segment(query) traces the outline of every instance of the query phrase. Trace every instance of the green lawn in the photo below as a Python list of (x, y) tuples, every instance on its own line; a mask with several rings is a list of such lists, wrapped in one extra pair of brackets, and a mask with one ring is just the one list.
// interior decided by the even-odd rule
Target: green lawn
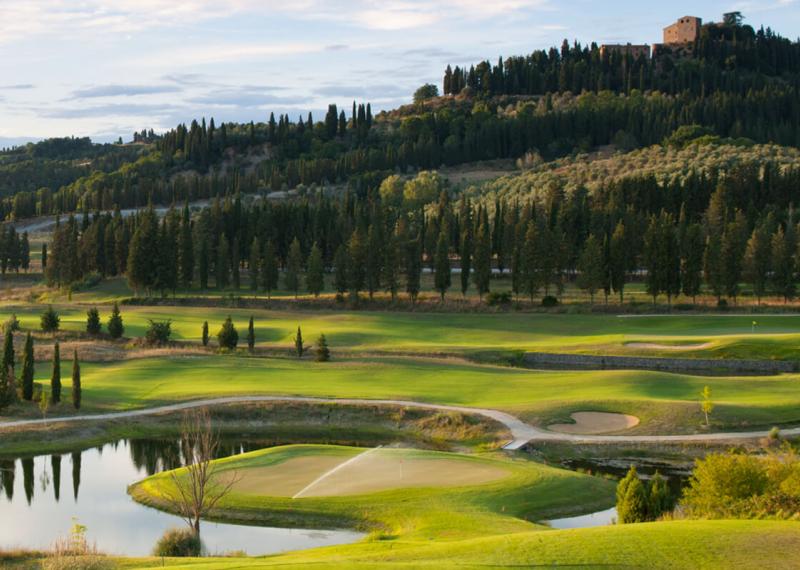
[(273, 567), (356, 568), (440, 568), (449, 566), (491, 568), (523, 567), (598, 568), (721, 569), (760, 570), (766, 568), (792, 568), (800, 542), (800, 523), (768, 521), (675, 521), (571, 530), (516, 533), (443, 543), (417, 544), (403, 548), (392, 543), (377, 543), (358, 551), (343, 546), (262, 558), (207, 559), (181, 560), (144, 559), (119, 561), (121, 568), (153, 568), (165, 565), (174, 569), (225, 570)]
[[(179, 340), (200, 341), (202, 322), (208, 320), (212, 336), (228, 315), (233, 317), (243, 339), (249, 317), (254, 316), (258, 346), (288, 348), (298, 325), (302, 326), (305, 338), (312, 341), (323, 331), (334, 350), (471, 353), (483, 351), (525, 350), (601, 354), (647, 354), (651, 355), (726, 358), (800, 359), (800, 316), (755, 316), (758, 324), (754, 329), (752, 316), (699, 315), (622, 317), (611, 315), (503, 313), (497, 314), (480, 314), (385, 312), (282, 311), (196, 307), (146, 307), (122, 306), (127, 337), (143, 336), (150, 319), (172, 319), (173, 337)], [(38, 329), (43, 305), (7, 305), (0, 309), (0, 319), (5, 320), (12, 312), (17, 314), (24, 328)], [(55, 305), (65, 330), (84, 331), (87, 305)], [(101, 306), (101, 319), (106, 323), (110, 310), (109, 306)], [(636, 343), (648, 343), (679, 348), (638, 347)]]
[[(698, 396), (705, 385), (710, 386), (717, 406), (712, 416), (715, 429), (800, 422), (800, 383), (796, 374), (767, 377), (706, 377), (643, 371), (539, 371), (475, 364), (453, 359), (397, 357), (361, 357), (324, 363), (286, 358), (259, 358), (230, 355), (150, 358), (110, 363), (86, 363), (82, 364), (83, 412), (133, 409), (182, 400), (231, 395), (251, 395), (255, 394), (409, 400), (507, 410), (533, 422), (562, 418), (572, 411), (603, 410), (630, 413), (643, 419), (637, 432), (692, 432), (702, 423)], [(37, 364), (37, 379), (46, 384), (49, 380), (49, 363)], [(69, 360), (62, 361), (65, 388), (64, 401), (69, 402)], [(67, 403), (49, 412), (53, 415), (72, 412)]]
[[(259, 558), (184, 560), (121, 560), (123, 568), (145, 568), (166, 564), (174, 568), (230, 569), (275, 566), (356, 567), (384, 567), (389, 565), (433, 567), (447, 565), (472, 567), (551, 566), (673, 568), (747, 568), (786, 567), (800, 545), (800, 523), (767, 521), (680, 521), (556, 531), (529, 522), (563, 515), (580, 505), (583, 510), (602, 509), (613, 501), (613, 483), (519, 459), (514, 460), (495, 455), (463, 457), (467, 460), (501, 465), (512, 474), (507, 478), (479, 486), (443, 489), (401, 489), (369, 495), (295, 500), (262, 496), (233, 494), (224, 500), (217, 515), (232, 520), (245, 518), (275, 525), (284, 520), (314, 525), (338, 520), (351, 526), (374, 531), (365, 540), (351, 544)], [(321, 446), (292, 446), (261, 451), (219, 461), (220, 469), (234, 469), (246, 477), (248, 468), (274, 464), (299, 454), (337, 452)], [(160, 474), (132, 487), (134, 497), (154, 503), (171, 480), (168, 474)]]
[[(382, 542), (393, 548), (405, 548), (421, 541), (450, 541), (472, 539), (492, 534), (508, 534), (543, 529), (533, 522), (608, 508), (614, 504), (614, 482), (521, 459), (511, 459), (502, 454), (466, 455), (427, 451), (403, 450), (407, 457), (463, 463), (462, 469), (469, 469), (471, 465), (492, 467), (507, 472), (506, 477), (477, 485), (445, 487), (398, 488), (369, 494), (332, 497), (305, 497), (297, 499), (269, 495), (269, 491), (240, 493), (235, 491), (223, 499), (213, 517), (223, 520), (244, 520), (269, 524), (318, 527), (345, 526), (371, 532), (370, 540), (345, 548), (370, 551)], [(282, 463), (301, 457), (312, 460), (321, 456), (338, 455), (343, 462), (364, 449), (316, 445), (297, 445), (265, 449), (216, 461), (220, 476), (235, 472), (243, 482), (251, 470), (267, 468), (280, 470)], [(164, 491), (174, 487), (170, 473), (160, 473), (132, 486), (129, 491), (136, 500), (159, 506)]]

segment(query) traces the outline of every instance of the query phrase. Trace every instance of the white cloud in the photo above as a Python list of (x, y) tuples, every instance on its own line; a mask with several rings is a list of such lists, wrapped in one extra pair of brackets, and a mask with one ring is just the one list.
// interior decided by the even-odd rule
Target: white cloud
[(35, 35), (74, 36), (84, 30), (96, 33), (125, 34), (145, 30), (163, 28), (179, 28), (199, 22), (216, 20), (242, 14), (249, 14), (278, 17), (290, 17), (309, 20), (329, 20), (375, 30), (398, 30), (431, 25), (446, 19), (472, 19), (510, 15), (522, 9), (547, 9), (549, 0), (443, 0), (435, 1), (413, 0), (298, 0), (287, 2), (281, 0), (229, 0), (225, 2), (217, 0), (84, 0), (78, 3), (71, 0), (1, 0), (0, 5), (0, 42), (7, 42)]

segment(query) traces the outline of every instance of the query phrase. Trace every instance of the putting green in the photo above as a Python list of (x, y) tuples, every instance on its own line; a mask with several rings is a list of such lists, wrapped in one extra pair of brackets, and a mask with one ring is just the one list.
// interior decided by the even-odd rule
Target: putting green
[(394, 489), (432, 487), (439, 488), (482, 484), (501, 479), (510, 473), (499, 465), (469, 461), (457, 455), (447, 456), (410, 450), (377, 448), (371, 449), (348, 448), (346, 453), (335, 455), (326, 454), (291, 457), (277, 464), (246, 468), (224, 474), (229, 479), (235, 476), (234, 492), (262, 496), (291, 497), (295, 498), (345, 496), (374, 493)]

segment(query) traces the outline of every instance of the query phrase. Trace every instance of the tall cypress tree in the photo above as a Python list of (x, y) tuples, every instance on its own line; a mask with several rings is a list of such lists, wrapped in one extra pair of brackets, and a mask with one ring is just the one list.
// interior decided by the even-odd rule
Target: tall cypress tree
[(77, 350), (75, 350), (73, 356), (72, 379), (72, 399), (73, 405), (76, 410), (80, 409), (81, 405), (82, 392), (81, 385), (81, 379), (80, 364), (78, 358)]
[(27, 333), (23, 357), (21, 378), (23, 394), (23, 399), (27, 401), (31, 401), (33, 397), (34, 385), (34, 369), (35, 365), (33, 340), (30, 332)]
[(194, 245), (192, 237), (191, 219), (187, 202), (183, 209), (180, 229), (178, 258), (180, 269), (180, 283), (183, 288), (190, 288), (192, 284), (194, 272)]
[(57, 340), (54, 346), (51, 379), (51, 400), (53, 404), (58, 404), (61, 400), (61, 378), (60, 355), (60, 346)]
[(251, 288), (252, 291), (257, 291), (259, 287), (260, 283), (259, 267), (261, 258), (261, 247), (257, 237), (254, 237), (251, 246), (249, 264), (249, 269)]
[(271, 297), (271, 292), (277, 288), (279, 272), (278, 267), (278, 262), (273, 243), (269, 240), (265, 246), (262, 258), (261, 268), (263, 288), (267, 293), (269, 300)]
[(4, 338), (4, 344), (2, 362), (2, 369), (3, 373), (9, 370), (13, 370), (15, 366), (15, 354), (13, 340), (13, 332), (10, 330), (6, 330)]
[(254, 320), (252, 315), (249, 320), (248, 327), (248, 332), (247, 339), (248, 349), (252, 352), (254, 349), (255, 341)]
[(473, 280), (480, 298), (489, 291), (490, 287), (491, 271), (491, 250), (490, 233), (487, 221), (484, 218), (479, 227), (475, 238), (474, 253), (474, 267)]
[(434, 278), (435, 284), (435, 288), (440, 294), (441, 301), (444, 301), (446, 292), (451, 287), (451, 269), (449, 257), (449, 246), (447, 236), (447, 224), (443, 224), (438, 238), (435, 257), (435, 274)]
[(334, 257), (334, 287), (338, 295), (341, 296), (348, 291), (349, 267), (350, 259), (348, 249), (346, 245), (343, 244), (338, 247)]
[(202, 328), (201, 338), (203, 347), (208, 346), (209, 338), (209, 328), (208, 321), (204, 321)]
[(221, 290), (226, 288), (228, 286), (230, 273), (230, 251), (227, 238), (224, 233), (221, 233), (217, 249), (217, 257), (215, 267), (215, 273), (216, 287)]
[(324, 267), (321, 250), (315, 242), (311, 249), (308, 260), (306, 278), (306, 284), (308, 292), (312, 294), (316, 297), (321, 293), (324, 287)]
[(298, 239), (296, 237), (292, 242), (290, 246), (287, 258), (285, 278), (285, 284), (286, 288), (294, 293), (295, 299), (297, 298), (300, 286), (301, 275), (303, 268), (303, 260), (301, 247)]

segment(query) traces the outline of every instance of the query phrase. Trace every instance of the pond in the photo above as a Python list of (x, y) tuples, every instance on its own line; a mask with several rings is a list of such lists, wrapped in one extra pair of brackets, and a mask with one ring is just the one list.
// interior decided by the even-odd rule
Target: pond
[[(48, 549), (56, 539), (67, 535), (75, 519), (88, 528), (86, 537), (105, 553), (132, 556), (149, 555), (158, 538), (169, 528), (183, 526), (184, 522), (179, 518), (136, 503), (127, 494), (128, 485), (154, 473), (180, 466), (179, 445), (174, 441), (125, 440), (90, 449), (71, 453), (21, 458), (0, 459), (0, 518), (4, 530), (0, 534), (0, 548)], [(287, 529), (202, 522), (201, 534), (205, 548), (211, 554), (240, 551), (255, 555), (355, 542), (362, 537), (360, 533), (344, 530), (325, 530)], [(240, 445), (225, 445), (220, 451), (221, 456), (235, 455), (260, 446)]]

